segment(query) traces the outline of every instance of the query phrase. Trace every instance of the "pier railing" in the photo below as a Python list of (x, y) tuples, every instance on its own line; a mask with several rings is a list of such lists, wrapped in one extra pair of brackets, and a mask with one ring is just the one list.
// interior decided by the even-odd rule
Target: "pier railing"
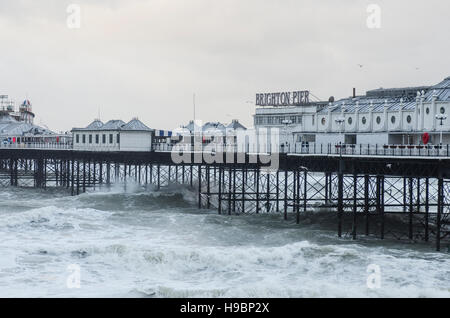
[(293, 147), (281, 147), (281, 152), (286, 153), (319, 155), (342, 155), (365, 156), (398, 156), (421, 157), (450, 157), (450, 145), (406, 145), (384, 144), (322, 144), (311, 143), (307, 144), (297, 144)]
[(54, 142), (56, 143), (0, 143), (0, 149), (51, 149), (68, 150), (72, 150), (73, 148), (72, 144), (66, 143), (58, 143)]
[[(277, 153), (304, 155), (322, 155), (363, 156), (392, 156), (415, 157), (450, 157), (450, 144), (438, 145), (428, 145), (374, 144), (334, 144), (330, 143), (326, 144), (316, 143), (297, 143), (293, 145), (282, 145), (276, 150), (270, 145), (213, 145), (202, 145), (180, 144), (176, 145), (161, 143), (152, 145), (153, 151), (162, 152), (180, 151), (189, 152), (225, 152), (266, 153)], [(58, 143), (0, 143), (0, 149), (38, 149), (61, 150), (73, 150), (73, 145), (70, 143)], [(116, 147), (88, 147), (84, 149), (78, 149), (85, 151), (121, 151)]]
[[(330, 143), (326, 144), (309, 143), (307, 144), (296, 144), (292, 146), (281, 145), (278, 150), (279, 153), (289, 154), (310, 155), (335, 155), (358, 156), (389, 156), (422, 157), (450, 157), (450, 145), (409, 145), (365, 144), (334, 144)], [(195, 146), (188, 144), (177, 145), (163, 144), (155, 144), (152, 148), (156, 151), (166, 152), (177, 151), (185, 151), (190, 152), (194, 151), (213, 152), (234, 152), (257, 153), (274, 153), (274, 147), (262, 145), (235, 145)]]

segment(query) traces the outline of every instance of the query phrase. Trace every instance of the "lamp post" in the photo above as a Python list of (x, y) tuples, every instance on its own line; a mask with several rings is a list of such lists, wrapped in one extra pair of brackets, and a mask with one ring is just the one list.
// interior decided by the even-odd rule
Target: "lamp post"
[[(282, 121), (282, 124), (286, 127), (284, 128), (285, 134), (285, 148), (287, 149), (288, 145), (287, 136), (287, 132), (288, 126), (292, 124), (292, 121), (287, 119), (286, 119)], [(287, 152), (287, 150), (285, 151)]]
[(335, 121), (339, 126), (339, 135), (341, 135), (342, 126), (345, 122), (345, 118), (343, 117), (339, 117), (335, 119)]
[(438, 114), (437, 116), (436, 114), (436, 119), (440, 121), (440, 126), (441, 128), (440, 133), (440, 145), (442, 145), (443, 137), (443, 121), (447, 119), (447, 115), (443, 114)]

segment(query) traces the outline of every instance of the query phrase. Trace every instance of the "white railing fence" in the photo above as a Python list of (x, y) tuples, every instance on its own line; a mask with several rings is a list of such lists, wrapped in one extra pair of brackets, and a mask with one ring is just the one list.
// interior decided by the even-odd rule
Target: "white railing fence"
[[(442, 145), (415, 145), (373, 144), (339, 144), (297, 143), (289, 145), (281, 145), (275, 151), (271, 145), (247, 145), (203, 144), (198, 145), (186, 144), (175, 144), (159, 143), (152, 146), (153, 151), (162, 152), (170, 152), (174, 151), (185, 152), (199, 151), (209, 153), (229, 152), (262, 153), (275, 153), (313, 155), (343, 155), (366, 156), (399, 156), (422, 157), (450, 157), (450, 145), (446, 144)], [(67, 150), (73, 150), (73, 145), (70, 143), (54, 143), (0, 143), (0, 149), (44, 149)], [(120, 151), (118, 147), (106, 146), (97, 146), (99, 147), (80, 148), (74, 149), (81, 151), (92, 151), (107, 152)]]

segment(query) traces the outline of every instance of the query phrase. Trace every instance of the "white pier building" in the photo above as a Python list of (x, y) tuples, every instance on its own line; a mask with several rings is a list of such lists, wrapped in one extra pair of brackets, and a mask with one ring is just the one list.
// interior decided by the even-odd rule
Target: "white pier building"
[[(256, 114), (254, 116), (254, 123), (256, 130), (263, 128), (280, 128), (282, 143), (290, 147), (312, 143), (321, 144), (369, 144), (392, 145), (410, 145), (450, 143), (450, 118), (446, 118), (450, 112), (450, 76), (434, 86), (427, 86), (385, 89), (381, 88), (369, 91), (363, 96), (354, 96), (335, 101), (331, 97), (329, 102), (311, 102), (307, 100), (297, 104), (283, 103), (281, 97), (276, 100), (274, 94), (258, 94)], [(269, 95), (268, 102), (261, 103), (261, 95)], [(288, 100), (287, 94), (284, 100)]]

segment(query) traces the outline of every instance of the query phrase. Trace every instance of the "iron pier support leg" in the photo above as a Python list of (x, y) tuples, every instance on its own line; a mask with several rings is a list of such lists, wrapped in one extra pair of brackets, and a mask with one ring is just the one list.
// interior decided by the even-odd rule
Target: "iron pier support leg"
[[(241, 211), (243, 215), (245, 212), (245, 192), (246, 178), (247, 170), (244, 166), (242, 169), (242, 188), (241, 207)], [(219, 179), (220, 181), (220, 176)]]
[(302, 179), (305, 183), (305, 179), (300, 177), (301, 174), (299, 170), (296, 170), (297, 190), (297, 198), (295, 203), (296, 205), (296, 224), (299, 224), (300, 222), (300, 204), (301, 190), (300, 192), (301, 186), (301, 181)]
[(149, 180), (150, 184), (153, 184), (153, 164), (150, 164), (150, 173)]
[(157, 190), (159, 191), (161, 187), (161, 181), (160, 177), (161, 167), (159, 163), (157, 166)]
[(297, 195), (297, 189), (299, 185), (297, 183), (297, 170), (293, 170), (293, 180), (292, 203), (292, 213), (296, 213), (296, 207)]
[(229, 169), (228, 178), (228, 215), (231, 215), (232, 207), (231, 203), (232, 193), (232, 169), (230, 165)]
[(417, 178), (417, 190), (416, 188), (417, 192), (417, 213), (420, 213), (421, 209), (421, 200), (420, 196), (421, 192), (421, 182), (420, 178)]
[(96, 166), (96, 162), (94, 159), (93, 164), (93, 173), (92, 175), (93, 187), (95, 191), (96, 185), (96, 179), (97, 181), (96, 176), (97, 171)]
[(86, 162), (87, 161), (83, 160), (83, 182), (82, 180), (83, 184), (83, 192), (86, 192)]
[(59, 178), (59, 173), (58, 162), (56, 159), (54, 164), (55, 170), (55, 184), (56, 188), (58, 186)]
[(43, 182), (43, 188), (46, 188), (47, 178), (47, 159), (43, 159), (43, 177), (44, 175)]
[(148, 164), (146, 164), (145, 167), (145, 186), (147, 189), (148, 183)]
[(207, 209), (210, 209), (210, 167), (208, 164), (205, 168), (206, 169), (206, 173), (207, 191)]
[(139, 164), (138, 167), (138, 183), (140, 186), (141, 182), (141, 164)]
[(440, 252), (441, 246), (441, 218), (443, 209), (444, 199), (443, 179), (440, 177), (438, 180), (438, 204), (437, 208), (436, 227), (436, 250)]
[(425, 181), (425, 221), (424, 219), (425, 227), (425, 241), (428, 242), (429, 240), (429, 178), (426, 178)]
[(103, 183), (103, 161), (100, 161), (99, 164), (99, 184), (102, 185)]
[(353, 184), (354, 182), (353, 189), (353, 215), (352, 234), (353, 240), (356, 240), (356, 236), (357, 236), (356, 232), (357, 220), (357, 188), (358, 178), (356, 174), (354, 174), (353, 179)]
[(77, 185), (76, 194), (79, 195), (80, 191), (80, 164), (79, 160), (77, 160)]
[(128, 164), (124, 163), (124, 181), (123, 179), (124, 183), (124, 189), (126, 192), (127, 178), (127, 165)]
[(185, 182), (185, 165), (183, 165), (182, 168), (182, 183), (184, 186)]
[(364, 203), (365, 223), (365, 235), (368, 236), (369, 234), (369, 219), (370, 215), (369, 206), (369, 185), (370, 179), (369, 175), (365, 175), (364, 178)]
[(254, 173), (256, 188), (256, 214), (258, 214), (260, 210), (259, 204), (260, 192), (259, 194), (260, 182), (260, 171), (257, 167)]
[(338, 237), (341, 238), (342, 236), (342, 229), (343, 209), (343, 173), (340, 171), (339, 170), (338, 177), (338, 212)]
[(111, 182), (110, 173), (111, 173), (110, 169), (111, 171), (111, 165), (109, 161), (106, 164), (106, 184), (109, 186)]
[(202, 168), (200, 164), (198, 167), (198, 208), (201, 209), (202, 207), (202, 196), (201, 198), (202, 192)]
[(89, 158), (88, 163), (88, 180), (87, 187), (91, 187), (92, 178), (91, 177), (91, 161)]
[(75, 194), (75, 162), (72, 158), (71, 165), (71, 195), (74, 196)]
[(44, 186), (44, 160), (40, 158), (36, 160), (36, 166), (35, 168), (36, 172), (35, 179), (36, 187), (41, 188), (45, 187)]
[(234, 166), (233, 169), (233, 211), (235, 214), (236, 210), (236, 180), (237, 170)]
[[(72, 173), (70, 164), (71, 164), (70, 160), (67, 160), (66, 163), (66, 178), (67, 176), (66, 185), (68, 189), (70, 187), (71, 177)], [(72, 190), (72, 194), (73, 196), (73, 192)]]
[(169, 165), (168, 168), (168, 185), (170, 185), (171, 181), (171, 165)]
[(406, 213), (407, 211), (407, 181), (405, 177), (403, 179), (403, 212)]
[(409, 232), (408, 230), (409, 235), (408, 236), (411, 241), (413, 238), (413, 179), (411, 178), (409, 178), (409, 217), (408, 222), (409, 220), (408, 226)]
[(16, 158), (15, 163), (15, 167), (14, 171), (15, 177), (15, 185), (17, 188), (18, 184), (18, 161)]
[(286, 168), (284, 175), (285, 173), (284, 186), (284, 220), (287, 220), (288, 218), (287, 214), (288, 200), (288, 171), (286, 167), (285, 170)]
[(308, 183), (308, 173), (305, 169), (304, 174), (304, 190), (303, 188), (304, 194), (303, 206), (303, 210), (306, 214), (307, 210), (307, 206), (308, 194), (307, 188)]
[(381, 217), (381, 239), (384, 239), (385, 229), (385, 213), (384, 215), (385, 209), (385, 203), (384, 196), (385, 190), (384, 188), (385, 184), (385, 180), (384, 176), (381, 176), (380, 179), (380, 190), (381, 190), (380, 194), (381, 198), (380, 197), (381, 203), (380, 209)]
[(277, 169), (276, 176), (276, 211), (279, 212), (280, 210), (279, 206), (279, 202), (280, 196), (279, 197), (280, 192), (279, 181), (279, 172)]
[(266, 212), (269, 213), (270, 211), (270, 174), (271, 173), (267, 172), (266, 179)]
[(222, 180), (223, 170), (222, 166), (219, 166), (219, 176), (218, 193), (218, 211), (219, 215), (222, 214)]

